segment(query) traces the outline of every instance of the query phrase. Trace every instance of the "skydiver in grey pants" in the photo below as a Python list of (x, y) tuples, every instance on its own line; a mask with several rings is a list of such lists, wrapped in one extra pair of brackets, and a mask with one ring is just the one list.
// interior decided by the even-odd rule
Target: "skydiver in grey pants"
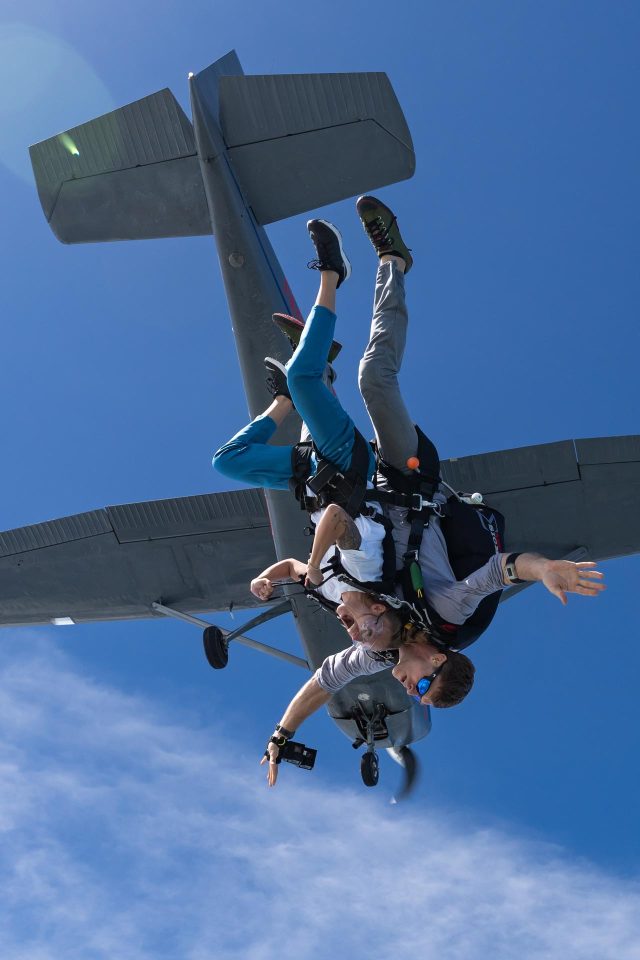
[[(408, 316), (405, 298), (405, 275), (412, 268), (413, 258), (400, 233), (395, 215), (385, 204), (373, 197), (363, 195), (357, 202), (357, 211), (379, 259), (369, 342), (360, 364), (359, 375), (359, 387), (376, 434), (380, 457), (389, 465), (405, 475), (411, 475), (412, 469), (406, 461), (417, 456), (418, 445), (416, 430), (401, 395), (398, 380), (406, 343)], [(436, 478), (440, 469), (435, 448), (430, 452), (430, 464), (421, 464), (422, 469), (428, 466)]]

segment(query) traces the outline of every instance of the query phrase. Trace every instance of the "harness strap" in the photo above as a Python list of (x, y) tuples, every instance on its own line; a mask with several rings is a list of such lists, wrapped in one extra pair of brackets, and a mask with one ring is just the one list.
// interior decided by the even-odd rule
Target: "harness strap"
[[(484, 598), (474, 613), (461, 625), (447, 623), (426, 600), (419, 562), (419, 553), (424, 531), (435, 513), (443, 518), (443, 532), (455, 575), (460, 579), (471, 571), (460, 569), (452, 555), (448, 524), (458, 529), (460, 511), (476, 513), (478, 526), (491, 541), (486, 559), (492, 550), (501, 553), (504, 518), (496, 511), (455, 494), (444, 505), (434, 502), (433, 497), (440, 482), (438, 454), (434, 445), (416, 425), (420, 468), (408, 474), (384, 462), (376, 450), (378, 472), (389, 484), (391, 490), (365, 489), (369, 452), (363, 437), (355, 430), (353, 454), (348, 471), (341, 472), (335, 465), (320, 458), (315, 476), (310, 478), (312, 444), (299, 444), (300, 459), (293, 462), (292, 483), (297, 478), (297, 496), (303, 509), (315, 510), (332, 502), (337, 503), (354, 516), (372, 513), (362, 506), (368, 500), (382, 504), (406, 508), (410, 528), (403, 566), (396, 574), (395, 548), (390, 522), (375, 513), (375, 519), (390, 524), (383, 541), (383, 580), (378, 582), (361, 582), (350, 576), (340, 562), (338, 551), (330, 563), (330, 573), (323, 582), (334, 576), (357, 589), (373, 593), (390, 606), (405, 613), (408, 619), (426, 631), (432, 641), (444, 649), (459, 650), (473, 642), (490, 623), (500, 598), (500, 591)], [(308, 592), (324, 607), (335, 612), (338, 605), (314, 592)], [(479, 560), (469, 556), (470, 563), (483, 562), (481, 556), (487, 549), (481, 541), (475, 549)], [(463, 555), (466, 563), (467, 545), (466, 526), (463, 521)], [(404, 600), (400, 601), (393, 591), (398, 582), (402, 587)], [(316, 492), (316, 497), (308, 497), (306, 483)], [(354, 475), (360, 466), (360, 478)]]
[(311, 513), (320, 508), (306, 502), (314, 499), (308, 497), (306, 493), (306, 481), (311, 472), (311, 460), (313, 452), (313, 445), (311, 441), (300, 441), (291, 448), (291, 476), (289, 480), (289, 488), (299, 503), (302, 510), (307, 510)]
[[(347, 470), (341, 470), (331, 461), (322, 457), (312, 441), (307, 441), (294, 445), (292, 452), (292, 475), (289, 486), (303, 509), (313, 512), (331, 503), (339, 504), (353, 519), (359, 515), (365, 498), (369, 465), (369, 445), (360, 432), (354, 426), (354, 439), (350, 462)], [(317, 464), (315, 473), (311, 474), (311, 454), (315, 452)], [(305, 492), (308, 486), (315, 496), (311, 497)]]
[[(395, 583), (395, 546), (393, 538), (393, 525), (387, 518), (372, 511), (368, 511), (371, 518), (382, 525), (385, 531), (382, 543), (383, 560), (382, 567), (382, 579), (378, 581), (361, 581), (352, 576), (345, 568), (341, 560), (340, 549), (336, 546), (333, 556), (321, 570), (324, 575), (326, 571), (331, 571), (328, 576), (324, 576), (321, 586), (334, 577), (360, 590), (376, 593), (392, 591)], [(337, 607), (335, 603), (333, 610)]]
[(382, 592), (392, 592), (396, 573), (395, 569), (396, 563), (395, 546), (393, 538), (393, 526), (390, 520), (382, 515), (371, 510), (370, 514), (371, 518), (382, 525), (385, 531), (382, 543), (383, 562), (382, 567), (382, 579), (378, 581), (361, 581), (352, 576), (344, 567), (341, 561), (339, 548), (337, 548), (329, 564), (334, 570), (334, 575), (343, 582), (347, 583), (361, 590), (377, 593)]
[[(421, 494), (423, 498), (431, 500), (440, 482), (440, 462), (438, 453), (433, 443), (424, 433), (417, 424), (414, 424), (417, 438), (417, 456), (419, 465), (417, 469), (407, 473), (383, 460), (376, 445), (377, 463), (378, 471), (387, 481), (395, 496)], [(411, 505), (400, 502), (400, 506)]]

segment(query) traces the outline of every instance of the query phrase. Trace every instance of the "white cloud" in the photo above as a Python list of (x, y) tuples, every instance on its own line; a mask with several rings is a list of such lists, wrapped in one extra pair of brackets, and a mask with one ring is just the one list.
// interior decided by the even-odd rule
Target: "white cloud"
[(640, 891), (636, 885), (572, 860), (558, 848), (523, 841), (500, 831), (456, 823), (455, 817), (430, 810), (421, 817), (400, 807), (380, 811), (379, 802), (361, 791), (319, 789), (310, 778), (283, 777), (275, 791), (267, 791), (246, 760), (232, 760), (219, 731), (196, 730), (189, 719), (169, 715), (165, 708), (125, 696), (84, 676), (61, 654), (22, 633), (21, 650), (4, 643), (0, 697), (3, 739), (0, 749), (0, 877), (3, 907), (0, 922), (0, 954), (4, 960), (163, 960), (296, 960), (368, 956), (375, 960), (438, 956), (453, 960), (538, 960), (632, 960), (640, 949)]

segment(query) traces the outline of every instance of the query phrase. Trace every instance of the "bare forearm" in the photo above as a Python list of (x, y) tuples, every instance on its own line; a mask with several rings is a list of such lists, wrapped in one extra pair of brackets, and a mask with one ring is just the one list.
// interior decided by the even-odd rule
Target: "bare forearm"
[(332, 545), (336, 543), (340, 530), (340, 522), (335, 510), (330, 505), (322, 515), (314, 533), (313, 547), (309, 559), (309, 564), (315, 568), (318, 569), (323, 558)]
[(335, 544), (343, 549), (358, 549), (361, 544), (361, 536), (357, 527), (349, 515), (342, 508), (332, 503), (324, 512), (316, 528), (313, 547), (309, 561), (310, 565), (317, 568), (330, 547)]
[(286, 579), (297, 579), (306, 573), (306, 565), (294, 558), (289, 558), (277, 562), (273, 564), (260, 573), (257, 578), (265, 578), (271, 581)]
[(285, 711), (279, 725), (290, 731), (296, 731), (304, 721), (330, 700), (331, 695), (321, 687), (313, 676), (296, 694)]
[[(516, 573), (519, 579), (529, 581), (542, 581), (549, 564), (551, 561), (540, 554), (530, 553), (522, 553), (517, 556), (515, 564)], [(506, 564), (509, 554), (502, 554), (502, 562), (503, 580), (506, 585), (511, 583), (506, 572)]]
[(297, 693), (285, 711), (279, 725), (280, 729), (276, 729), (267, 746), (266, 754), (261, 760), (261, 765), (268, 762), (267, 781), (270, 787), (275, 786), (278, 778), (278, 759), (280, 750), (283, 745), (282, 737), (288, 736), (283, 730), (293, 734), (305, 720), (329, 700), (331, 695), (322, 689), (313, 676)]

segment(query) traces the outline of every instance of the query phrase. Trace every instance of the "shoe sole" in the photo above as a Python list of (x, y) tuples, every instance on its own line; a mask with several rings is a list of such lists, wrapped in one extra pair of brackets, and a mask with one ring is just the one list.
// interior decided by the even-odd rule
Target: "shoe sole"
[[(300, 340), (304, 327), (304, 323), (298, 319), (286, 314), (278, 313), (274, 313), (272, 316), (273, 323), (297, 346)], [(336, 359), (342, 348), (342, 344), (334, 340), (329, 350), (328, 358), (328, 362), (331, 363)]]
[(315, 218), (307, 222), (307, 229), (309, 229), (309, 225), (315, 222), (320, 223), (327, 227), (335, 236), (338, 240), (340, 253), (345, 269), (345, 276), (341, 279), (340, 283), (345, 282), (351, 275), (351, 264), (344, 250), (342, 242), (342, 237), (338, 229), (330, 222), (320, 218)]

